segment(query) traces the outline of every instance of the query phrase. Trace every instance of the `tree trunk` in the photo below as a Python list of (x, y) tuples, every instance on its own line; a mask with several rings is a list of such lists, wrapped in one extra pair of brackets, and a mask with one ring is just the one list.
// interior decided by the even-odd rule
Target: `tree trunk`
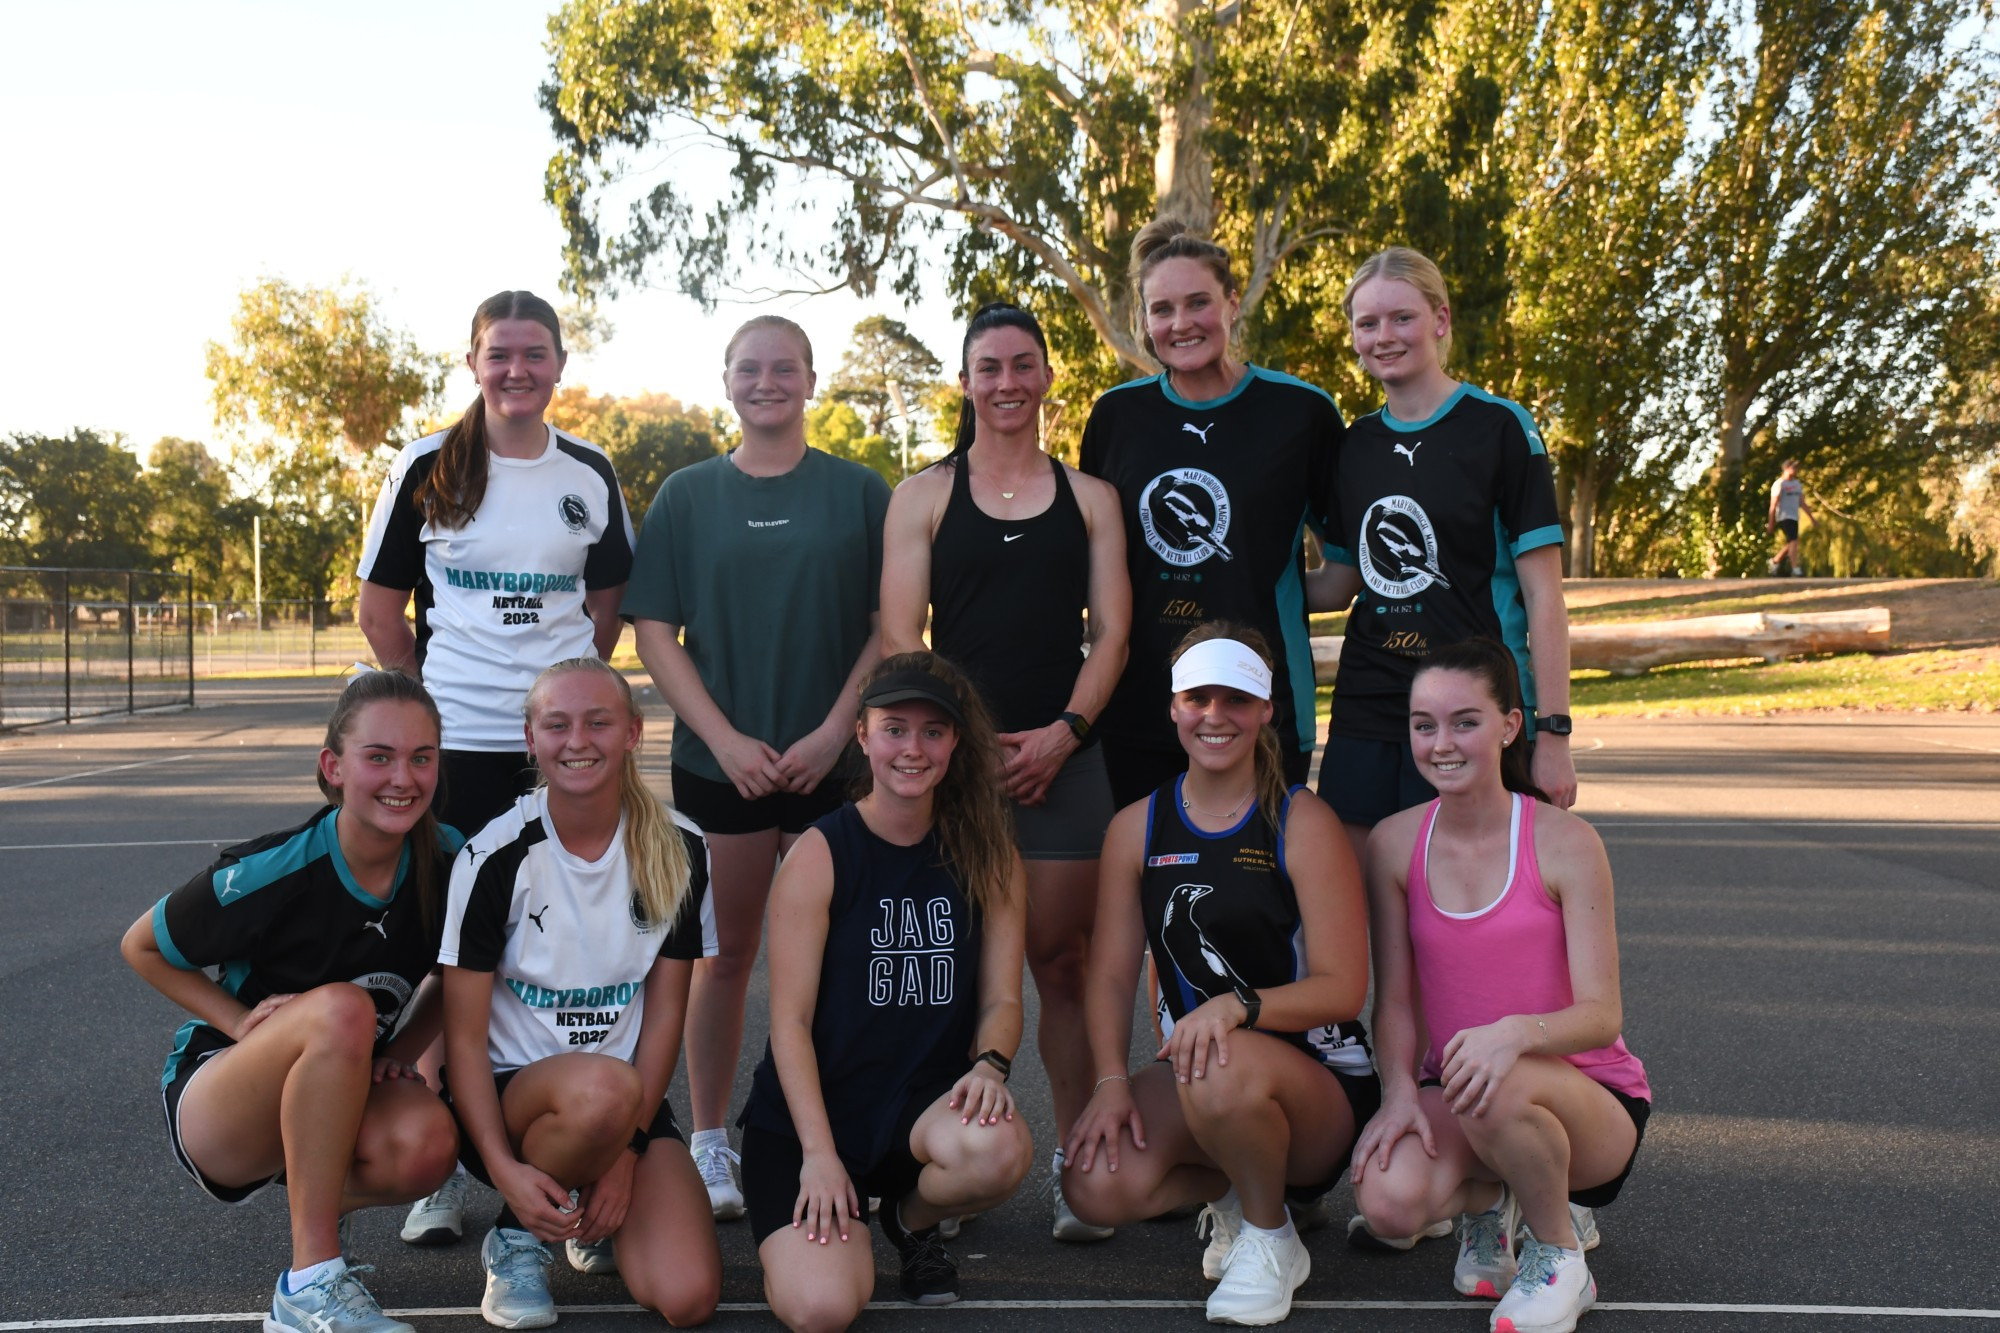
[(1580, 455), (1571, 479), (1568, 507), (1570, 523), (1569, 541), (1566, 549), (1568, 577), (1594, 578), (1595, 521), (1598, 498), (1598, 458), (1591, 451)]
[(1188, 71), (1185, 80), (1159, 108), (1160, 124), (1155, 163), (1155, 186), (1158, 215), (1176, 215), (1202, 235), (1213, 235), (1216, 212), (1213, 190), (1213, 164), (1204, 140), (1214, 108), (1206, 83), (1214, 54), (1213, 35), (1195, 26), (1208, 8), (1204, 0), (1164, 0), (1165, 14), (1185, 52)]

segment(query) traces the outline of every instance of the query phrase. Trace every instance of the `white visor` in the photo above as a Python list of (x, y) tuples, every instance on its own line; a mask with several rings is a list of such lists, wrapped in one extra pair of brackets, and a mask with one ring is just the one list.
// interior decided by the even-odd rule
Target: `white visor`
[(1256, 653), (1239, 641), (1223, 638), (1203, 641), (1184, 652), (1174, 664), (1172, 670), (1172, 688), (1177, 693), (1201, 686), (1221, 686), (1238, 689), (1259, 699), (1270, 700), (1272, 692), (1272, 675)]

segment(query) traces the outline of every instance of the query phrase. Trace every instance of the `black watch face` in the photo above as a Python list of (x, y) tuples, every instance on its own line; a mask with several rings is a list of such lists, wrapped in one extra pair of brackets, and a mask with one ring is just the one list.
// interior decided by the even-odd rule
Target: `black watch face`
[(1537, 727), (1539, 731), (1557, 735), (1572, 735), (1572, 721), (1567, 715), (1553, 715), (1538, 720)]

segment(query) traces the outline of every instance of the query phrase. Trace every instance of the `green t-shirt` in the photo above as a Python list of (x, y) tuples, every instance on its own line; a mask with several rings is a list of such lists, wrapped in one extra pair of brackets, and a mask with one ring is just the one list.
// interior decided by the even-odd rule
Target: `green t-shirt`
[[(748, 477), (725, 455), (681, 469), (667, 478), (646, 515), (621, 609), (626, 618), (644, 618), (682, 626), (684, 645), (714, 702), (738, 730), (782, 752), (824, 721), (868, 636), (879, 593), (884, 519), (890, 493), (886, 481), (866, 467), (808, 448), (800, 464), (780, 477)], [(691, 727), (675, 727), (672, 761), (712, 781), (726, 780), (718, 762)]]

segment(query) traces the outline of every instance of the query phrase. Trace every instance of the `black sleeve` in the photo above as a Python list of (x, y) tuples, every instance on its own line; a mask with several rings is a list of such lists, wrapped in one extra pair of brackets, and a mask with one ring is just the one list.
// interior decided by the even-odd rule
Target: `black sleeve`
[(1324, 541), (1331, 538), (1338, 501), (1338, 462), (1345, 435), (1345, 426), (1338, 408), (1329, 401), (1315, 403), (1309, 441), (1307, 522)]
[(215, 862), (157, 902), (153, 916), (154, 933), (162, 954), (176, 966), (188, 970), (255, 957), (265, 930), (289, 910), (300, 870), (286, 854), (287, 847), (306, 836), (303, 828), (268, 835), (227, 849)]
[(449, 912), (441, 954), (444, 961), (469, 970), (489, 972), (498, 969), (510, 931), (510, 920), (520, 863), (527, 854), (528, 844), (520, 839), (501, 846), (475, 866), (470, 850), (461, 853), (453, 868), (452, 893), (454, 900), (464, 893), (464, 905), (453, 932), (453, 914)]
[(415, 494), (437, 459), (437, 451), (430, 451), (412, 459), (407, 466), (395, 467), (385, 481), (371, 516), (358, 573), (361, 580), (405, 592), (417, 588), (424, 573), (423, 518), (414, 501)]
[(1105, 399), (1101, 396), (1093, 406), (1084, 428), (1079, 447), (1078, 471), (1104, 480), (1106, 442), (1110, 431), (1099, 421), (1103, 412)]
[(706, 841), (701, 834), (686, 827), (677, 825), (690, 862), (690, 883), (677, 915), (662, 942), (659, 957), (692, 960), (713, 956), (717, 951), (716, 929), (713, 905), (709, 892), (709, 859)]
[(606, 455), (594, 449), (580, 448), (572, 451), (597, 473), (605, 491), (606, 520), (603, 532), (589, 550), (584, 567), (584, 586), (591, 590), (617, 587), (628, 582), (632, 571), (634, 539), (629, 513), (613, 467)]

